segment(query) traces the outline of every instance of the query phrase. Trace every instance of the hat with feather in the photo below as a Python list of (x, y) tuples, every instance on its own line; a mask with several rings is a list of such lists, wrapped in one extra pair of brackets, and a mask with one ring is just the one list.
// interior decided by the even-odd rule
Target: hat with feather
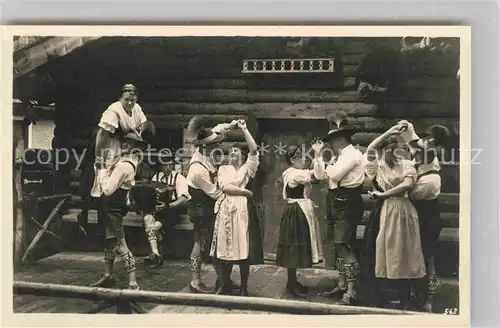
[(224, 134), (213, 131), (212, 127), (213, 125), (213, 118), (209, 116), (195, 116), (189, 123), (187, 129), (189, 135), (195, 145), (204, 145), (213, 144), (221, 141), (225, 138)]
[(334, 138), (339, 137), (343, 137), (350, 138), (354, 134), (354, 130), (348, 126), (348, 118), (344, 111), (338, 110), (334, 110), (327, 118), (329, 125), (330, 129), (327, 134), (323, 139), (324, 142), (330, 141)]

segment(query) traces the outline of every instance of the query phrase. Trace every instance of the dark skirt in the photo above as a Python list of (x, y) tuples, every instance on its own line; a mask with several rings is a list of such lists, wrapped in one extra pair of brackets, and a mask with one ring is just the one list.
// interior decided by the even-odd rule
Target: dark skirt
[(383, 290), (386, 285), (383, 280), (375, 277), (376, 245), (376, 241), (380, 227), (380, 217), (383, 201), (377, 201), (371, 213), (365, 228), (360, 250), (359, 261), (359, 265), (360, 271), (358, 277), (358, 293), (360, 298), (365, 305), (382, 305), (384, 302), (384, 297)]
[(431, 200), (414, 200), (412, 201), (418, 213), (421, 242), (423, 254), (426, 261), (430, 258), (434, 256), (442, 226), (442, 219), (440, 214), (439, 203), (438, 199)]
[(263, 250), (262, 241), (262, 232), (260, 219), (258, 215), (254, 201), (252, 199), (248, 199), (248, 204), (249, 220), (248, 224), (249, 246), (249, 253), (248, 260), (251, 265), (263, 264), (264, 262)]
[(312, 267), (311, 241), (308, 222), (301, 208), (297, 203), (296, 203), (286, 205), (281, 221), (279, 233), (279, 239), (276, 258), (276, 265), (287, 268), (308, 268)]
[(103, 195), (100, 199), (98, 209), (98, 219), (103, 221), (105, 233), (105, 239), (120, 238), (124, 238), (123, 217), (129, 212), (126, 203), (126, 197), (128, 191), (120, 188), (111, 195), (107, 196)]

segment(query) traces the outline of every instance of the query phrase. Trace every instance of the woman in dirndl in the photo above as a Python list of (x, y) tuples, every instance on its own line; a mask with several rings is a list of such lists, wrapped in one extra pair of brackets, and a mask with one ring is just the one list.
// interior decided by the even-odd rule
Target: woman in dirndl
[(368, 147), (366, 154), (367, 159), (366, 172), (368, 178), (373, 181), (374, 191), (369, 194), (371, 198), (377, 200), (366, 227), (362, 245), (359, 277), (361, 285), (372, 287), (375, 305), (385, 305), (385, 295), (383, 291), (388, 286), (397, 289), (399, 294), (400, 308), (409, 308), (411, 286), (416, 290), (421, 290), (422, 278), (426, 277), (426, 269), (421, 245), (418, 216), (416, 210), (408, 196), (409, 192), (415, 183), (417, 176), (413, 162), (405, 159), (398, 152), (398, 139), (394, 137), (401, 133), (403, 128), (399, 125), (395, 125), (373, 141)]
[[(216, 215), (210, 255), (223, 263), (225, 267), (223, 279), (224, 288), (223, 293), (229, 293), (231, 289), (231, 283), (228, 275), (231, 270), (231, 266), (235, 263), (239, 264), (241, 280), (240, 291), (240, 296), (248, 296), (248, 284), (250, 264), (263, 264), (263, 253), (259, 219), (252, 207), (252, 200), (244, 196), (230, 195), (223, 193), (216, 203), (215, 208)], [(247, 145), (237, 144), (232, 145), (229, 152), (230, 164), (219, 166), (217, 180), (219, 186), (223, 192), (227, 190), (228, 186), (233, 186), (241, 188), (246, 188), (250, 180), (255, 177), (259, 164), (259, 155), (257, 151), (257, 144), (247, 128), (245, 120), (239, 120), (237, 126), (243, 132)]]
[(306, 169), (305, 156), (299, 147), (295, 146), (290, 146), (286, 154), (286, 160), (291, 166), (282, 173), (283, 183), (283, 199), (287, 202), (281, 220), (279, 232), (276, 260), (276, 265), (287, 268), (287, 291), (294, 296), (301, 297), (307, 297), (308, 292), (306, 287), (299, 283), (297, 279), (297, 268), (311, 268), (313, 264), (317, 264), (323, 260), (320, 229), (319, 222), (314, 211), (314, 204), (310, 198), (311, 184), (317, 182), (314, 176), (313, 170)]

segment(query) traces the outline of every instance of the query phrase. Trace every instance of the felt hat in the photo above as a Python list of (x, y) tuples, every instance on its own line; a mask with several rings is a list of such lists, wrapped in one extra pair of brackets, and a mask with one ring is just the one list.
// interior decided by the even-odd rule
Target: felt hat
[(344, 137), (349, 138), (355, 133), (353, 129), (348, 126), (348, 120), (347, 116), (344, 112), (340, 111), (334, 111), (327, 119), (330, 125), (330, 129), (327, 134), (322, 140), (323, 142), (327, 142), (337, 137)]
[(217, 143), (225, 139), (225, 135), (221, 133), (215, 131), (207, 126), (210, 121), (210, 117), (196, 116), (189, 123), (187, 128), (188, 132), (193, 138), (193, 143), (196, 145), (205, 145)]

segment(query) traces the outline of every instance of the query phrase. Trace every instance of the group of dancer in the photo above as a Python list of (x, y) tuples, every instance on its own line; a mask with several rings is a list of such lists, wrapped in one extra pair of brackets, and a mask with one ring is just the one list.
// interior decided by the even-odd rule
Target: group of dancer
[[(315, 213), (315, 205), (310, 198), (312, 185), (326, 179), (328, 186), (326, 220), (328, 228), (328, 240), (333, 242), (332, 254), (339, 277), (336, 287), (322, 295), (327, 296), (340, 295), (341, 304), (369, 303), (378, 306), (386, 306), (389, 300), (386, 294), (387, 288), (397, 288), (402, 308), (411, 307), (432, 310), (432, 302), (437, 283), (434, 260), (434, 254), (441, 227), (441, 220), (438, 201), (441, 185), (440, 170), (437, 151), (444, 144), (449, 132), (445, 126), (431, 126), (423, 138), (417, 135), (411, 122), (401, 121), (371, 142), (364, 154), (350, 142), (354, 131), (349, 129), (346, 115), (338, 113), (335, 126), (324, 138), (313, 140), (314, 158), (309, 162), (300, 145), (288, 147), (285, 158), (289, 166), (283, 173), (283, 199), (286, 204), (281, 220), (275, 264), (286, 268), (288, 276), (286, 291), (298, 297), (306, 297), (309, 289), (298, 281), (297, 269), (309, 268), (324, 259), (319, 219)], [(154, 135), (154, 125), (148, 122), (137, 101), (137, 89), (132, 85), (124, 85), (120, 100), (110, 106), (102, 115), (96, 140), (95, 177), (91, 195), (99, 200), (99, 218), (105, 225), (105, 274), (91, 286), (113, 287), (112, 271), (116, 255), (120, 255), (129, 274), (129, 289), (137, 289), (135, 258), (128, 248), (123, 233), (123, 217), (134, 204), (143, 216), (145, 231), (152, 251), (147, 260), (150, 265), (159, 266), (163, 260), (158, 244), (165, 229), (169, 229), (184, 210), (194, 224), (194, 244), (190, 259), (192, 275), (189, 288), (192, 293), (230, 294), (236, 289), (240, 295), (247, 296), (250, 265), (264, 263), (260, 226), (250, 185), (259, 167), (259, 156), (257, 145), (244, 120), (238, 120), (208, 128), (197, 117), (190, 122), (188, 130), (194, 137), (195, 150), (192, 155), (187, 176), (174, 172), (171, 164), (164, 165), (153, 181), (143, 184), (134, 181), (140, 158), (132, 149), (145, 149), (148, 143), (142, 138), (147, 133)], [(355, 244), (358, 225), (363, 217), (364, 207), (362, 188), (366, 178), (372, 182), (374, 190), (368, 193), (376, 202), (365, 229), (360, 252), (356, 252)], [(213, 155), (229, 132), (238, 130), (244, 135), (245, 143), (231, 144), (225, 165), (219, 165)], [(201, 280), (202, 263), (212, 263), (217, 276), (214, 287), (209, 288)], [(229, 278), (234, 264), (240, 265), (241, 285), (237, 285)], [(323, 159), (325, 143), (334, 154), (328, 162)], [(403, 143), (410, 149), (410, 159), (400, 155)], [(107, 157), (101, 154), (106, 147)]]

